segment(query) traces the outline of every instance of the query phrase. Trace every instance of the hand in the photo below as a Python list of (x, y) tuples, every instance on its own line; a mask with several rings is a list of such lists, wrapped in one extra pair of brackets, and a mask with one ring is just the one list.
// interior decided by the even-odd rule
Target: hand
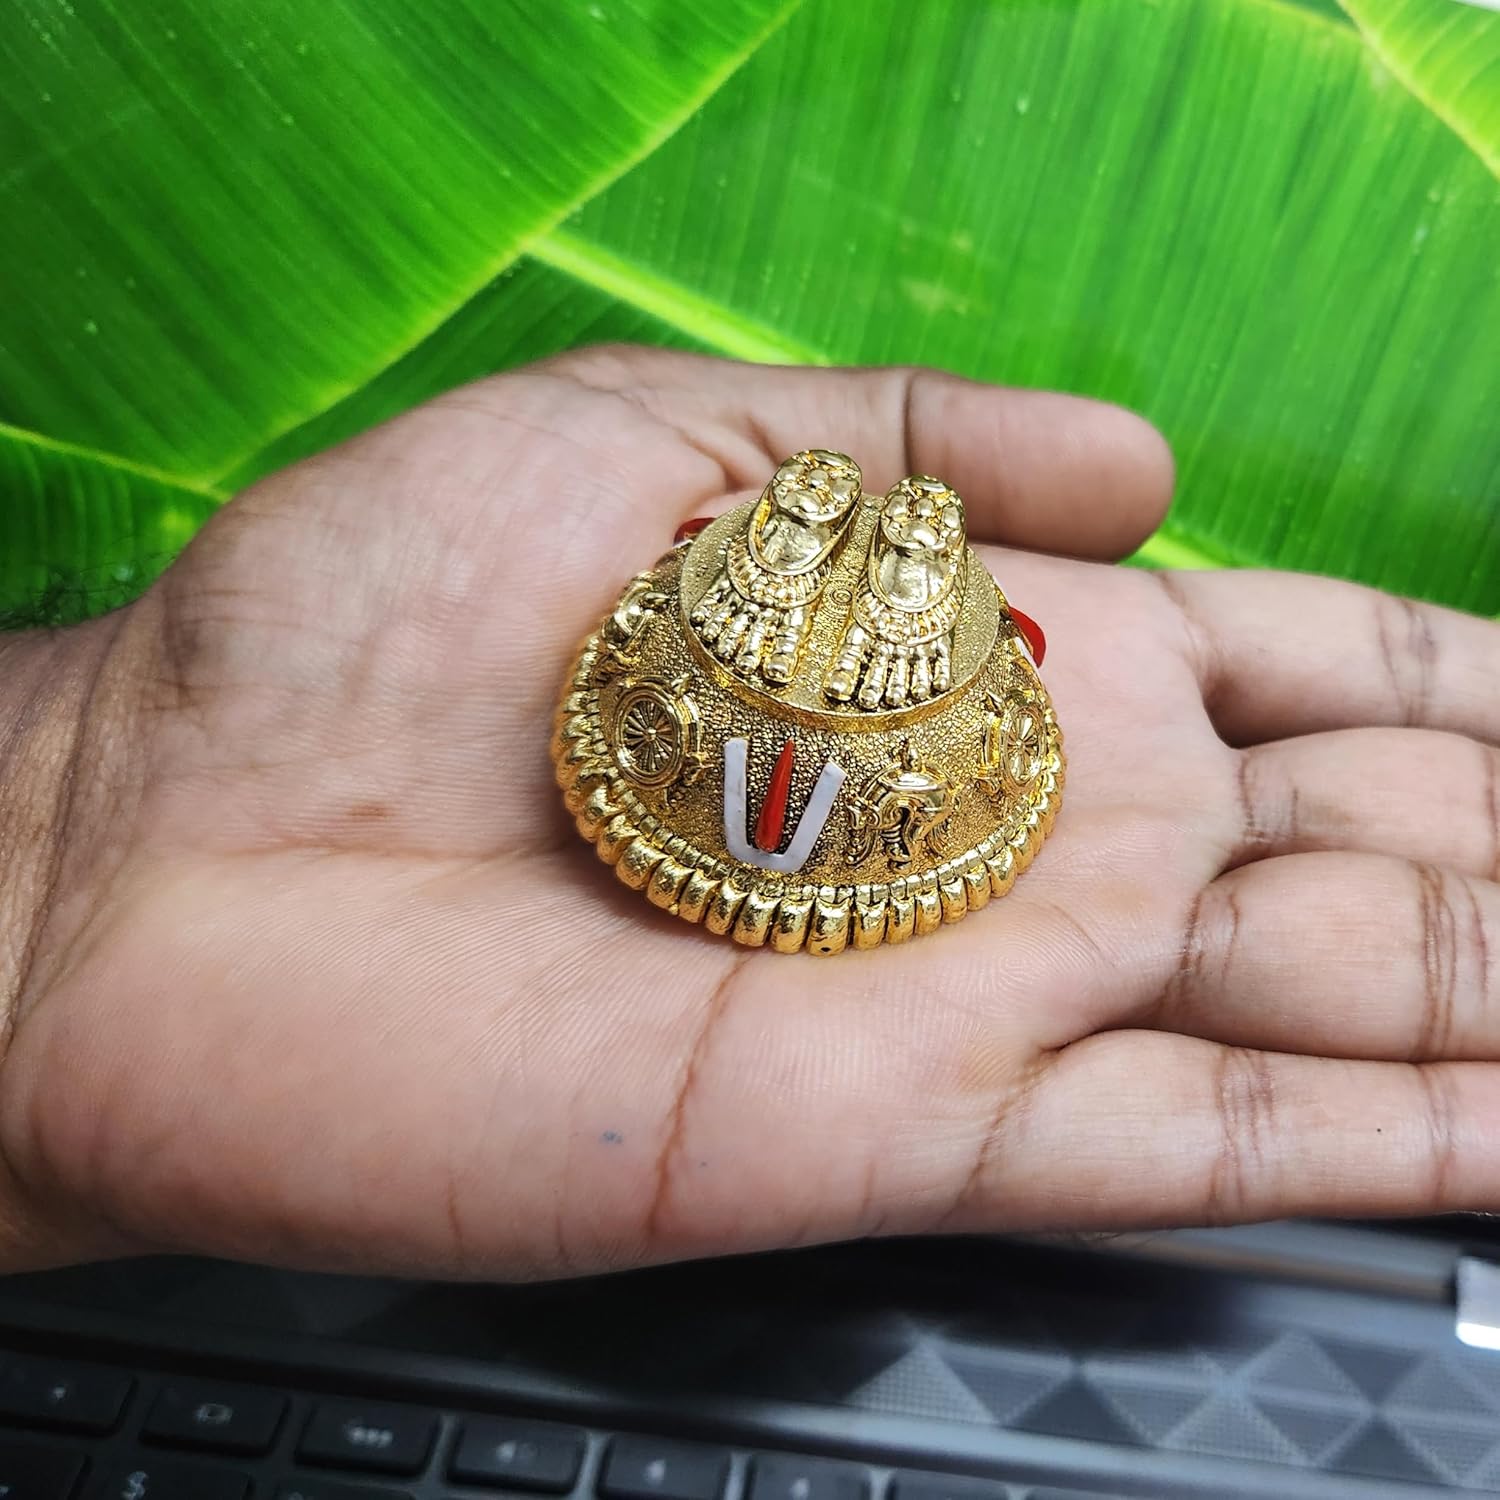
[[(324, 1266), (511, 1278), (885, 1231), (1140, 1227), (1301, 1213), (1381, 1215), (1500, 1206), (1499, 626), (1335, 582), (1270, 573), (1154, 574), (1041, 553), (1113, 558), (1150, 531), (1169, 500), (1170, 463), (1160, 438), (1133, 416), (1077, 399), (988, 388), (932, 372), (769, 370), (661, 351), (586, 350), (459, 391), (256, 487), (226, 508), (141, 602), (72, 636), (12, 643), (11, 680), (56, 683), (82, 723), (71, 740), (43, 713), (26, 806), (65, 809), (60, 857), (13, 867), (7, 901), (33, 918), (0, 954), (0, 993), (14, 991), (0, 1109), (10, 1263), (163, 1247)], [(905, 947), (819, 960), (738, 949), (655, 910), (619, 885), (568, 824), (546, 755), (552, 708), (575, 645), (686, 517), (738, 503), (789, 453), (814, 444), (855, 454), (874, 493), (909, 471), (940, 474), (965, 498), (973, 535), (992, 572), (1052, 641), (1046, 666), (1071, 764), (1055, 834), (1011, 895), (959, 926)]]

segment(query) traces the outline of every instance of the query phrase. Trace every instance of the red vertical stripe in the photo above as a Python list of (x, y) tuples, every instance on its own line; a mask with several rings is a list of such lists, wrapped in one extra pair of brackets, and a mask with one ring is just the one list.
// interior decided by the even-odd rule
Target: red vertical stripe
[(755, 846), (763, 851), (773, 853), (779, 850), (782, 841), (789, 797), (794, 758), (794, 741), (788, 738), (779, 754), (769, 780), (766, 796), (757, 820), (754, 837)]

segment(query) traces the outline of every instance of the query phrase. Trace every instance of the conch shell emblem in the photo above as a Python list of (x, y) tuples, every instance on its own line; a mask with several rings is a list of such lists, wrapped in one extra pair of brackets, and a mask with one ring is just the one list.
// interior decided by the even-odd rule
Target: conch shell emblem
[(901, 869), (929, 852), (940, 856), (947, 852), (944, 840), (946, 826), (956, 810), (956, 790), (951, 781), (939, 771), (918, 763), (908, 738), (897, 763), (878, 773), (848, 800), (847, 814), (851, 839), (847, 857), (851, 864), (861, 864), (871, 856), (878, 843), (884, 846), (890, 865)]

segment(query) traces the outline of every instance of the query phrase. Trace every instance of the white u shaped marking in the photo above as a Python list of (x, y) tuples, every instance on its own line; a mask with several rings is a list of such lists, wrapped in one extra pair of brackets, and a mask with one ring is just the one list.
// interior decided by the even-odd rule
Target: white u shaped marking
[(747, 781), (748, 741), (742, 737), (726, 740), (724, 748), (725, 774), (724, 823), (726, 846), (736, 860), (778, 873), (795, 873), (805, 864), (831, 812), (833, 804), (846, 778), (844, 771), (832, 761), (825, 762), (787, 848), (779, 853), (758, 849), (747, 835), (748, 798)]

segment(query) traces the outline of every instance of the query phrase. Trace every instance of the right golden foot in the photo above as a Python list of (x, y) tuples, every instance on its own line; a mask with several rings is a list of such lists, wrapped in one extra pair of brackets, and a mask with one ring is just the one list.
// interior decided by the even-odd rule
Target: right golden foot
[(724, 567), (693, 610), (690, 618), (704, 644), (743, 677), (760, 676), (777, 687), (791, 681), (810, 627), (812, 609), (831, 569), (834, 553), (860, 496), (861, 476), (858, 466), (844, 455), (826, 450), (807, 450), (784, 461), (765, 490), (745, 532), (731, 540)]
[(962, 500), (941, 481), (927, 475), (900, 480), (888, 493), (871, 549), (864, 587), (859, 592), (838, 654), (824, 681), (828, 698), (869, 710), (901, 708), (946, 692), (951, 682), (950, 654), (952, 634), (962, 600), (966, 530)]

